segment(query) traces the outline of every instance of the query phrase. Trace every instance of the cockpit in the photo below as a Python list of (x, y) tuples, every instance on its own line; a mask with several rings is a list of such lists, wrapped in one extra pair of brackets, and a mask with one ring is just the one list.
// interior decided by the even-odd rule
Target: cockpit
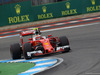
[(37, 35), (33, 35), (33, 41), (44, 39), (46, 39), (46, 36)]

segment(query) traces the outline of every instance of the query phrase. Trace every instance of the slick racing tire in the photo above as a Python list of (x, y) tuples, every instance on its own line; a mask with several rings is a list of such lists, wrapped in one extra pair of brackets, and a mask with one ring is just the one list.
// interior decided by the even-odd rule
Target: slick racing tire
[(31, 59), (31, 57), (27, 55), (27, 52), (31, 52), (32, 51), (31, 44), (30, 43), (26, 43), (22, 46), (24, 47), (23, 53), (24, 57), (26, 60)]
[(16, 44), (12, 44), (10, 47), (10, 52), (13, 60), (14, 59), (21, 59), (21, 48), (19, 43), (14, 43)]
[[(60, 38), (59, 36), (60, 42), (60, 46), (69, 46), (69, 42), (67, 37), (65, 36), (61, 36)], [(64, 51), (61, 53), (69, 52), (70, 51), (70, 47), (66, 47), (68, 48), (64, 48)]]

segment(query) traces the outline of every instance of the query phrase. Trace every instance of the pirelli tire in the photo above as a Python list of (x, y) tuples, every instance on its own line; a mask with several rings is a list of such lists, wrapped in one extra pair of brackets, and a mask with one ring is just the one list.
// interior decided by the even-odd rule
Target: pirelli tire
[(21, 48), (19, 43), (15, 43), (15, 44), (10, 45), (10, 52), (13, 60), (14, 59), (21, 59)]
[[(69, 46), (69, 41), (67, 37), (66, 36), (63, 36), (59, 37), (60, 42), (60, 46)], [(68, 47), (63, 49), (65, 50), (61, 52), (64, 53), (65, 53), (70, 51), (70, 47)]]
[(23, 46), (23, 50), (24, 48), (23, 52), (24, 58), (27, 60), (33, 58), (29, 56), (28, 57), (27, 52), (31, 52), (32, 51), (31, 44), (29, 43), (25, 43)]

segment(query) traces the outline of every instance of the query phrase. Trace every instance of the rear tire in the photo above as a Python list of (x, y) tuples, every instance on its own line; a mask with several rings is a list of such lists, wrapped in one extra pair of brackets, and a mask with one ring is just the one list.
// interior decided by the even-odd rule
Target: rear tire
[[(67, 37), (65, 36), (61, 36), (60, 38), (59, 36), (60, 42), (60, 46), (69, 46), (69, 42)], [(65, 50), (61, 53), (65, 53), (70, 51), (70, 47), (66, 48), (63, 49)]]
[(32, 51), (31, 44), (30, 43), (26, 43), (23, 45), (24, 49), (23, 51), (24, 57), (27, 61), (27, 59), (31, 59), (31, 57), (27, 55), (27, 52), (31, 52)]
[(19, 43), (14, 43), (16, 44), (12, 44), (10, 47), (10, 52), (13, 60), (14, 59), (21, 59), (21, 48)]

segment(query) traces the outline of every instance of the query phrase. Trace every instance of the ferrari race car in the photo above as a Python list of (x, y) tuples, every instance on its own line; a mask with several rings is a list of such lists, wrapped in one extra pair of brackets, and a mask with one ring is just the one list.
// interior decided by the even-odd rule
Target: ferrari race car
[[(39, 35), (42, 33), (37, 29), (34, 30), (24, 31), (23, 30), (20, 34), (20, 36), (21, 44), (17, 43), (13, 44), (10, 46), (10, 50), (12, 58), (13, 59), (21, 59), (21, 58), (23, 55), (25, 59), (30, 59), (35, 56), (43, 55), (48, 54), (59, 52), (66, 53), (64, 52), (69, 52), (70, 50), (69, 42), (66, 36), (56, 37), (51, 36), (53, 35), (43, 36)], [(23, 42), (24, 39), (22, 39), (26, 36), (30, 36), (32, 38), (29, 38), (27, 42)]]

